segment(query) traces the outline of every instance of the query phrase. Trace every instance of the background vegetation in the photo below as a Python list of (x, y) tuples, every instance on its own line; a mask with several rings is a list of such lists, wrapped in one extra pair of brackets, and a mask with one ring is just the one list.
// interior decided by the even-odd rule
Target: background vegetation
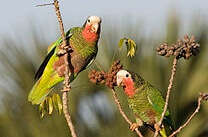
[[(156, 55), (155, 48), (162, 42), (166, 41), (169, 43), (175, 42), (180, 37), (184, 35), (180, 21), (177, 16), (170, 15), (164, 28), (166, 31), (165, 35), (157, 32), (152, 32), (152, 34), (147, 36), (143, 35), (142, 25), (136, 22), (130, 21), (119, 25), (109, 22), (103, 29), (99, 47), (99, 52), (96, 61), (93, 66), (81, 74), (72, 84), (72, 90), (70, 94), (70, 109), (76, 129), (79, 137), (118, 137), (136, 136), (136, 134), (131, 132), (128, 128), (128, 124), (123, 119), (117, 109), (112, 100), (111, 91), (102, 86), (96, 86), (89, 82), (87, 75), (92, 68), (108, 70), (113, 60), (120, 59), (126, 68), (141, 74), (145, 78), (158, 88), (165, 93), (168, 83), (172, 61)], [(1, 95), (0, 108), (0, 137), (64, 137), (69, 136), (69, 131), (63, 115), (54, 114), (41, 119), (37, 107), (27, 102), (27, 96), (34, 82), (33, 78), (35, 73), (46, 53), (46, 49), (49, 44), (45, 41), (43, 36), (31, 25), (31, 30), (32, 38), (25, 42), (23, 38), (18, 39), (13, 39), (9, 36), (4, 36), (0, 38), (0, 91)], [(172, 94), (169, 107), (176, 126), (177, 127), (185, 121), (195, 108), (197, 103), (198, 92), (208, 92), (208, 53), (207, 55), (208, 45), (208, 27), (206, 22), (200, 21), (195, 17), (190, 24), (190, 28), (186, 32), (189, 34), (194, 34), (201, 47), (201, 53), (196, 57), (192, 58), (188, 61), (180, 61)], [(180, 133), (180, 136), (187, 137), (208, 137), (208, 104), (203, 104), (199, 114), (192, 120), (191, 124)], [(126, 59), (125, 50), (118, 51), (118, 41), (122, 36), (130, 37), (136, 41), (138, 48), (136, 56), (132, 59)], [(128, 115), (133, 119), (131, 111), (128, 108), (124, 94), (119, 90), (117, 90), (120, 100)], [(148, 137), (148, 131), (144, 129), (142, 130)]]

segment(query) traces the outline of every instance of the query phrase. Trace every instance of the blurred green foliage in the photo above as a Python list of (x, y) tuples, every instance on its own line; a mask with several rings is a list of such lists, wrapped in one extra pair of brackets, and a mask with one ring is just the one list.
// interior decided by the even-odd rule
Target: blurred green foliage
[[(99, 47), (98, 55), (95, 63), (88, 70), (81, 73), (78, 78), (72, 84), (72, 90), (69, 97), (70, 105), (70, 109), (75, 126), (79, 137), (118, 137), (136, 136), (136, 134), (131, 132), (128, 128), (129, 126), (120, 115), (115, 106), (111, 95), (111, 91), (103, 87), (97, 86), (90, 83), (87, 76), (89, 71), (94, 68), (107, 71), (114, 59), (120, 59), (126, 68), (140, 74), (158, 88), (165, 94), (168, 84), (172, 60), (157, 56), (155, 50), (159, 43), (166, 41), (170, 43), (175, 42), (178, 38), (183, 36), (183, 32), (180, 31), (181, 27), (177, 16), (169, 16), (165, 35), (154, 33), (158, 36), (151, 35), (147, 37), (143, 36), (141, 30), (134, 29), (142, 26), (129, 22), (122, 26), (110, 24), (103, 27), (102, 35)], [(0, 137), (66, 137), (70, 135), (66, 122), (63, 115), (54, 114), (41, 119), (37, 106), (33, 106), (27, 102), (27, 96), (34, 82), (33, 77), (39, 65), (43, 59), (46, 53), (46, 47), (51, 43), (47, 43), (35, 32), (34, 28), (31, 28), (33, 36), (31, 40), (31, 45), (26, 45), (24, 42), (13, 40), (6, 36), (1, 39), (2, 43), (0, 46), (0, 91), (1, 95), (0, 126)], [(194, 110), (197, 104), (196, 100), (199, 92), (208, 92), (208, 58), (207, 49), (208, 43), (207, 38), (208, 30), (206, 22), (198, 23), (196, 17), (192, 22), (188, 33), (195, 35), (201, 46), (201, 52), (198, 56), (194, 57), (187, 61), (181, 60), (178, 65), (176, 78), (169, 106), (172, 116), (175, 121), (176, 128), (181, 125)], [(180, 136), (187, 137), (208, 137), (208, 103), (202, 105), (200, 112), (180, 134)], [(136, 42), (138, 49), (134, 58), (127, 58), (125, 48), (119, 51), (117, 45), (120, 39), (125, 36), (130, 37)], [(118, 89), (118, 94), (122, 104), (127, 114), (134, 120), (131, 112), (128, 107), (125, 97), (122, 91)], [(146, 129), (141, 129), (148, 137), (148, 133)], [(87, 124), (83, 118), (89, 119)], [(104, 100), (103, 95), (107, 96), (107, 100)], [(122, 32), (118, 30), (122, 27)], [(28, 46), (31, 48), (28, 52)], [(101, 97), (98, 93), (102, 93)]]

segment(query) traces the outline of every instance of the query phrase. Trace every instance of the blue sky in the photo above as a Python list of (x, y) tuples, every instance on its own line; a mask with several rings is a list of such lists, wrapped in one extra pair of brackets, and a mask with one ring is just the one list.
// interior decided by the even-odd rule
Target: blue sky
[[(126, 20), (131, 20), (138, 19), (147, 27), (154, 30), (163, 26), (165, 22), (166, 16), (170, 13), (171, 9), (175, 9), (177, 14), (184, 20), (181, 21), (188, 22), (193, 16), (201, 16), (203, 19), (208, 17), (208, 0), (142, 0), (79, 0), (60, 0), (61, 9), (64, 19), (64, 23), (67, 28), (76, 25), (81, 25), (83, 21), (87, 16), (92, 15), (97, 15), (103, 17), (103, 24), (108, 23), (109, 19), (114, 23), (118, 23), (123, 17), (125, 21)], [(26, 0), (15, 1), (13, 0), (5, 0), (1, 2), (0, 9), (0, 15), (1, 19), (0, 26), (0, 35), (9, 34), (16, 35), (16, 31), (20, 35), (25, 35), (25, 33), (29, 33), (28, 31), (31, 24), (36, 26), (37, 28), (42, 29), (42, 28), (48, 33), (53, 32), (58, 30), (56, 17), (52, 6), (42, 7), (34, 7), (38, 4), (49, 3), (52, 1), (46, 0), (32, 0), (34, 1)]]

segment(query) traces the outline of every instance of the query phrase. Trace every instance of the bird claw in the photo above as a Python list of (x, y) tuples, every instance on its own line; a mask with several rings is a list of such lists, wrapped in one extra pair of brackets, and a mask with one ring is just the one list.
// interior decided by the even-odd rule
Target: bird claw
[(67, 53), (68, 52), (72, 51), (71, 47), (67, 46), (63, 47), (61, 50), (60, 48), (56, 55), (59, 56), (61, 56)]
[(156, 131), (160, 131), (161, 129), (161, 128), (157, 123), (153, 125), (155, 126), (154, 127)]
[(67, 92), (71, 90), (71, 86), (69, 85), (64, 85), (64, 88), (60, 91), (65, 92)]
[(137, 128), (141, 127), (140, 126), (139, 123), (132, 123), (130, 127), (130, 130), (133, 131)]
[(56, 55), (59, 56), (61, 56), (67, 53), (67, 51), (63, 49), (60, 49), (57, 53)]

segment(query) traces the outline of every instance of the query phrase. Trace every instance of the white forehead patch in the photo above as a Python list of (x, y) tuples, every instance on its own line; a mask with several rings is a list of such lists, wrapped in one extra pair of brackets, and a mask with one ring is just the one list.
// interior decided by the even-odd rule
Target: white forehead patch
[(91, 16), (88, 18), (91, 22), (95, 22), (100, 23), (101, 22), (101, 18), (97, 16)]
[(129, 72), (125, 70), (121, 70), (117, 73), (117, 77), (125, 77), (127, 73), (130, 77), (131, 76)]

